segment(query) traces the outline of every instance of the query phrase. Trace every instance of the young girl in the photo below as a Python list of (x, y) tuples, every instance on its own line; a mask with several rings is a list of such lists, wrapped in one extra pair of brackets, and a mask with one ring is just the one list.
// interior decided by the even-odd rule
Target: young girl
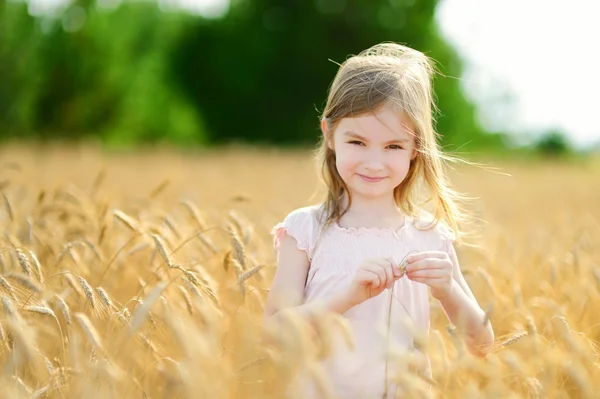
[[(274, 228), (275, 245), (278, 250), (278, 266), (265, 308), (265, 323), (276, 322), (283, 312), (294, 312), (310, 319), (319, 311), (336, 312), (346, 317), (354, 335), (354, 350), (340, 344), (323, 364), (337, 396), (341, 398), (372, 398), (393, 397), (399, 391), (388, 376), (386, 354), (390, 347), (414, 348), (412, 331), (429, 332), (429, 294), (440, 302), (450, 322), (464, 328), (467, 347), (475, 354), (484, 355), (494, 340), (493, 330), (462, 275), (453, 244), (459, 233), (457, 224), (461, 214), (442, 168), (443, 155), (437, 143), (434, 129), (431, 81), (433, 69), (427, 57), (420, 52), (398, 44), (382, 43), (348, 59), (342, 64), (332, 84), (321, 122), (323, 137), (319, 153), (328, 190), (327, 198), (322, 204), (295, 210)], [(422, 198), (429, 198), (432, 208), (428, 214), (420, 206)], [(412, 328), (398, 321), (408, 318), (413, 322)], [(388, 328), (388, 337), (380, 332)], [(313, 391), (308, 397), (317, 397)]]

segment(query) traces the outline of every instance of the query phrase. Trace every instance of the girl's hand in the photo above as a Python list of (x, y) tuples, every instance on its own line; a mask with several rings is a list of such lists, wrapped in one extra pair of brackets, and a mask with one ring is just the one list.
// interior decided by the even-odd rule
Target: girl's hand
[(446, 252), (438, 251), (433, 251), (429, 252), (421, 252), (407, 257), (406, 262), (407, 266), (406, 271), (407, 276), (410, 280), (428, 285), (431, 289), (432, 296), (439, 300), (450, 294), (454, 286), (453, 271), (453, 264)]
[(394, 282), (403, 276), (403, 274), (398, 263), (395, 259), (389, 257), (387, 258), (377, 258), (364, 261), (358, 268), (348, 291), (348, 301), (354, 306), (380, 294), (387, 288), (391, 288)]

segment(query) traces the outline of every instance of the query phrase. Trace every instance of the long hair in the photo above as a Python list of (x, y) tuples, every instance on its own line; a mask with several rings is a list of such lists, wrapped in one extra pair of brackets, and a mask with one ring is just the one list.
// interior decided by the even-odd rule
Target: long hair
[[(410, 217), (419, 217), (426, 210), (422, 205), (431, 204), (433, 219), (427, 229), (433, 227), (440, 221), (445, 221), (459, 239), (461, 233), (458, 224), (468, 217), (457, 203), (465, 198), (451, 188), (442, 161), (454, 161), (459, 159), (444, 153), (438, 143), (439, 134), (434, 129), (434, 113), (437, 109), (433, 100), (432, 79), (435, 71), (431, 60), (421, 52), (399, 44), (391, 43), (381, 43), (361, 52), (342, 63), (330, 87), (327, 102), (321, 118), (328, 128), (317, 150), (317, 159), (321, 166), (322, 177), (329, 190), (323, 205), (325, 227), (339, 220), (349, 209), (352, 200), (349, 190), (336, 169), (336, 154), (328, 145), (339, 122), (345, 117), (356, 117), (376, 112), (389, 104), (408, 118), (413, 128), (416, 156), (411, 162), (407, 175), (401, 184), (394, 189), (394, 198), (398, 207)], [(345, 194), (349, 200), (342, 210), (342, 199)]]

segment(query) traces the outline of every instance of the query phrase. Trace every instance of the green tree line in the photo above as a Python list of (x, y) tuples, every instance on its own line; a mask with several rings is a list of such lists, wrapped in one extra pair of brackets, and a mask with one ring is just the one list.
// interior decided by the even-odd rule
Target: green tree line
[(110, 144), (133, 144), (165, 141), (185, 145), (222, 143), (236, 141), (285, 145), (314, 143), (318, 136), (318, 116), (324, 104), (328, 86), (336, 72), (338, 62), (378, 42), (395, 41), (419, 49), (437, 61), (438, 74), (434, 84), (440, 113), (437, 117), (437, 129), (443, 136), (443, 143), (458, 148), (501, 146), (503, 136), (486, 133), (478, 122), (474, 105), (465, 98), (460, 86), (461, 60), (441, 35), (434, 18), (437, 0), (311, 0), (294, 2), (279, 0), (233, 0), (226, 15), (216, 19), (209, 19), (179, 11), (162, 9), (156, 2), (125, 1), (115, 8), (107, 8), (92, 0), (76, 0), (58, 14), (30, 16), (26, 2), (0, 1), (0, 138), (65, 139), (95, 138)]

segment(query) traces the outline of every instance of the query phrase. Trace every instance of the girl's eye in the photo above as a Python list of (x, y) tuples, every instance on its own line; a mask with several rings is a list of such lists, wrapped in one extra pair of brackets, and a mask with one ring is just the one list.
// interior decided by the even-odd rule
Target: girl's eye
[[(354, 140), (352, 141), (347, 142), (352, 145), (357, 145), (364, 146), (364, 143), (360, 141)], [(401, 146), (397, 145), (390, 145), (387, 147), (394, 150), (403, 149)]]

